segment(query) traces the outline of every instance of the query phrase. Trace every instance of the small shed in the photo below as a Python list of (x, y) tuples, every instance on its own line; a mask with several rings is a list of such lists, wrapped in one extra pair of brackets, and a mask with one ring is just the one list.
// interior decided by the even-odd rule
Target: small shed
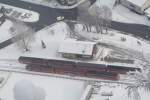
[(94, 42), (78, 41), (65, 41), (61, 43), (59, 47), (58, 52), (62, 54), (63, 57), (68, 58), (92, 58), (94, 53), (96, 50), (96, 43)]

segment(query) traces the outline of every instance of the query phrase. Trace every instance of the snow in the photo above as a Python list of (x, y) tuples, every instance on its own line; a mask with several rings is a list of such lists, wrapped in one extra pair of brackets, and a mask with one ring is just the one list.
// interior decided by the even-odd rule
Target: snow
[[(35, 38), (35, 42), (34, 40), (31, 44), (31, 51), (27, 52), (25, 52), (20, 49), (14, 44), (11, 45), (6, 48), (1, 49), (0, 52), (0, 59), (18, 59), (18, 57), (23, 56), (35, 57), (49, 59), (58, 59), (67, 60), (65, 59), (67, 58), (62, 58), (62, 57), (58, 52), (60, 44), (69, 39), (69, 33), (68, 28), (65, 23), (61, 22), (60, 22), (46, 28), (36, 33)], [(132, 36), (121, 34), (120, 32), (114, 31), (109, 31), (109, 33), (108, 35), (103, 34), (99, 34), (82, 31), (82, 29), (77, 32), (78, 33), (80, 33), (80, 36), (92, 41), (97, 42), (105, 43), (116, 46), (116, 47), (123, 48), (123, 49), (128, 50), (132, 52), (134, 56), (139, 57), (143, 56), (147, 59), (149, 60), (150, 54), (149, 49), (150, 51), (150, 44), (149, 44), (144, 41), (138, 39)], [(90, 63), (101, 63), (106, 64), (107, 63), (105, 62), (99, 60), (97, 60), (92, 59), (87, 61)], [(46, 45), (46, 47), (44, 50), (41, 45), (41, 40), (43, 40)], [(136, 66), (132, 64), (124, 64), (125, 65), (131, 67), (137, 67), (137, 64)], [(127, 40), (124, 42), (121, 41), (121, 37), (125, 37)], [(117, 62), (115, 63), (111, 63), (112, 64), (116, 65), (124, 65), (121, 63), (117, 63)], [(107, 54), (107, 50), (102, 50), (104, 51), (102, 55), (104, 55), (103, 56)], [(137, 44), (137, 41), (141, 42), (142, 45)], [(93, 38), (97, 38), (99, 40), (94, 40)], [(114, 34), (113, 36), (109, 35), (110, 34)], [(67, 59), (68, 60), (74, 60), (72, 59)], [(110, 63), (108, 63), (107, 64), (111, 64)], [(14, 52), (16, 53), (11, 53)], [(138, 64), (140, 63), (135, 63)]]
[(148, 0), (126, 0), (140, 7), (142, 7), (142, 5)]
[(43, 88), (35, 86), (31, 81), (26, 80), (22, 80), (17, 82), (16, 83), (13, 89), (13, 92), (15, 100), (45, 100), (46, 93), (45, 92)]
[[(127, 8), (121, 5), (116, 5), (118, 6), (114, 7), (113, 6), (116, 0), (97, 0), (96, 4), (99, 6), (103, 5), (108, 6), (111, 10), (112, 8), (112, 20), (120, 22), (128, 23), (132, 23), (141, 24), (147, 25), (149, 26), (150, 25), (150, 21), (148, 19), (145, 15), (141, 15), (137, 14), (134, 12), (133, 12)], [(132, 0), (134, 1), (141, 2), (146, 0)]]
[(63, 42), (62, 42), (59, 47), (58, 52), (63, 53), (77, 54), (86, 55), (92, 55), (94, 46), (96, 44), (93, 42), (79, 41), (68, 40), (70, 41), (67, 40)]
[(92, 85), (88, 85), (85, 90), (80, 99), (81, 100), (88, 100), (90, 97), (93, 89)]
[(38, 75), (25, 74), (19, 73), (12, 73), (5, 85), (0, 89), (0, 93), (2, 100), (15, 100), (14, 98), (13, 89), (14, 87), (19, 81), (26, 80), (33, 83), (36, 87), (40, 87), (43, 88), (46, 93), (46, 99), (44, 100), (79, 100), (84, 89), (84, 82), (80, 81), (71, 80), (59, 78), (49, 77)]
[(12, 22), (8, 20), (6, 20), (0, 27), (0, 42), (2, 42), (12, 37), (12, 36), (9, 31), (9, 29), (12, 25)]
[(139, 15), (133, 12), (125, 7), (121, 5), (119, 5), (113, 9), (113, 12), (112, 19), (115, 21), (129, 23), (133, 23), (142, 24), (150, 26), (150, 19), (149, 21), (147, 17), (143, 15)]
[[(92, 41), (92, 40), (96, 42), (97, 41), (101, 42), (102, 43), (112, 44), (118, 47), (124, 48), (140, 52), (149, 53), (150, 53), (150, 46), (149, 42), (146, 42), (139, 39), (133, 36), (120, 33), (119, 31), (111, 30), (108, 31), (108, 34), (100, 34), (99, 32), (99, 34), (91, 32), (87, 32), (82, 30), (82, 25), (81, 27), (78, 23), (78, 25), (76, 25), (76, 32), (79, 33), (79, 34), (87, 39)], [(121, 41), (121, 37), (125, 37), (127, 40), (124, 42)], [(141, 44), (140, 46), (137, 42), (138, 40)], [(96, 38), (98, 40), (93, 40)]]
[(15, 17), (16, 19), (26, 22), (37, 22), (38, 21), (40, 16), (39, 13), (33, 11), (20, 8), (8, 5), (0, 3), (0, 9), (2, 6), (6, 8), (6, 10), (10, 10), (10, 12), (6, 14), (9, 16)]
[[(129, 98), (128, 96), (127, 87), (128, 86), (116, 84), (104, 84), (104, 86), (103, 84), (97, 92), (97, 94), (93, 95), (91, 99), (89, 100), (107, 100), (109, 97), (109, 100), (135, 100), (133, 97), (133, 96)], [(138, 89), (141, 99), (142, 100), (149, 100), (150, 96), (150, 93), (145, 91), (142, 87), (141, 89)], [(106, 93), (111, 93), (111, 91), (113, 95), (111, 96), (104, 96), (101, 94)]]
[(107, 6), (112, 9), (114, 4), (116, 0), (98, 0), (96, 1), (97, 5), (101, 6), (99, 5), (103, 5)]
[(150, 16), (150, 8), (149, 8), (145, 10), (146, 13), (149, 18)]
[[(33, 49), (29, 52), (24, 52), (18, 48), (16, 44), (13, 44), (9, 46), (6, 48), (1, 49), (0, 52), (1, 52), (0, 55), (1, 55), (0, 58), (3, 59), (18, 59), (18, 57), (22, 55), (39, 57), (48, 58), (54, 57), (55, 59), (58, 55), (57, 54), (57, 50), (60, 43), (62, 41), (66, 38), (67, 30), (65, 30), (66, 28), (66, 24), (62, 23), (60, 24), (56, 23), (54, 27), (50, 28), (48, 27), (38, 32), (35, 36), (35, 40), (32, 44), (31, 49)], [(42, 39), (45, 43), (47, 47), (45, 48), (47, 49), (43, 49), (41, 46), (41, 41)], [(16, 53), (11, 53), (14, 52)]]
[[(50, 59), (48, 58), (57, 59), (65, 59), (60, 56), (58, 52), (60, 44), (61, 44), (65, 41), (71, 40), (70, 39), (70, 33), (68, 28), (66, 24), (62, 22), (60, 22), (53, 25), (47, 27), (41, 30), (35, 34), (35, 39), (36, 40), (31, 43), (31, 51), (27, 52), (25, 52), (17, 47), (15, 43), (7, 47), (0, 50), (0, 68), (11, 68), (15, 70), (15, 68), (24, 68), (24, 65), (18, 64), (17, 60), (19, 56), (28, 56), (45, 58)], [(27, 80), (31, 82), (37, 87), (43, 88), (46, 93), (46, 100), (79, 100), (81, 96), (84, 91), (84, 85), (85, 85), (83, 81), (72, 80), (68, 79), (50, 77), (50, 76), (35, 75), (31, 74), (12, 72), (8, 71), (5, 76), (4, 73), (0, 72), (0, 77), (4, 77), (6, 80), (1, 84), (0, 85), (0, 98), (2, 98), (2, 100), (14, 100), (14, 98), (13, 89), (16, 84), (17, 83), (22, 80)], [(106, 43), (107, 44), (113, 45), (122, 49), (128, 50), (136, 56), (141, 56), (148, 60), (150, 60), (150, 44), (148, 41), (140, 39), (137, 38), (129, 35), (126, 35), (114, 30), (110, 30), (109, 29), (108, 34), (100, 34), (89, 32), (87, 32), (83, 31), (81, 26), (77, 26), (77, 30), (76, 36), (77, 34), (82, 37), (84, 37), (86, 41), (87, 40), (94, 42)], [(113, 4), (115, 0), (101, 0), (96, 2), (100, 2), (100, 4), (107, 5), (113, 9), (113, 19), (117, 21), (133, 23), (137, 23), (149, 25), (150, 23), (147, 19), (143, 16), (138, 15), (130, 11), (126, 8), (120, 5), (114, 8), (113, 8), (112, 4)], [(102, 99), (104, 100), (108, 98), (101, 95), (101, 93), (108, 92), (112, 92), (114, 95), (109, 98), (112, 100), (128, 100), (127, 91), (126, 87), (122, 86), (102, 86), (100, 90), (99, 89), (98, 94), (92, 96), (92, 100), (98, 100)], [(9, 34), (9, 29), (12, 25), (12, 24), (9, 20), (5, 20), (7, 21), (0, 27), (1, 34), (0, 32), (0, 42), (4, 41), (11, 37), (10, 32)], [(30, 22), (37, 21), (39, 16), (38, 13), (18, 8), (10, 6), (7, 5), (6, 7), (14, 9), (19, 12), (32, 13), (33, 15), (32, 17), (27, 20), (28, 19), (22, 21), (25, 21)], [(141, 100), (149, 100), (150, 96), (149, 93), (144, 91), (144, 89), (139, 89), (139, 90), (141, 96)], [(99, 52), (100, 55), (104, 56), (108, 55), (109, 51), (107, 50), (103, 50), (106, 48), (102, 48)], [(46, 44), (46, 48), (44, 49), (42, 48), (41, 43), (41, 39)], [(106, 62), (102, 62), (98, 61), (91, 61), (92, 62), (108, 64)], [(121, 37), (125, 37), (127, 41), (121, 41)], [(74, 48), (70, 48), (72, 52)], [(10, 63), (10, 61), (9, 60), (15, 60)], [(115, 64), (120, 65), (117, 63), (113, 63), (115, 66)], [(139, 45), (137, 41), (141, 43)], [(89, 61), (88, 61), (89, 64), (91, 62)], [(73, 40), (76, 41), (76, 39)], [(103, 52), (103, 54), (100, 53)], [(132, 97), (131, 100), (133, 99)]]
[[(81, 26), (79, 25), (77, 25), (76, 28), (76, 33), (77, 33), (83, 38), (86, 40), (88, 40), (108, 44), (113, 46), (115, 46), (109, 49), (115, 50), (117, 48), (121, 48), (118, 50), (122, 50), (129, 53), (126, 53), (130, 55), (131, 56), (125, 55), (123, 56), (126, 57), (131, 57), (135, 60), (134, 64), (120, 63), (114, 62), (116, 63), (112, 62), (114, 63), (103, 62), (98, 60), (96, 63), (100, 62), (101, 63), (114, 65), (118, 65), (122, 66), (122, 65), (130, 67), (137, 67), (142, 68), (141, 61), (140, 63), (138, 59), (143, 59), (143, 58), (147, 60), (149, 62), (150, 62), (149, 57), (150, 59), (150, 43), (142, 40), (143, 39), (139, 39), (133, 36), (123, 34), (117, 31), (113, 30), (108, 31), (108, 34), (100, 34), (100, 33), (98, 34), (96, 33), (83, 31)], [(107, 50), (104, 49), (103, 55), (108, 54)], [(126, 41), (121, 41), (121, 37), (127, 38), (126, 39)], [(139, 42), (140, 44), (137, 43)]]

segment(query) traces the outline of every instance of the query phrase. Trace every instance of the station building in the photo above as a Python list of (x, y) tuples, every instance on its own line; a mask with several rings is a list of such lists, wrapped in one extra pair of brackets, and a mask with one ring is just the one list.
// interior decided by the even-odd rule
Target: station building
[(65, 42), (61, 43), (58, 49), (58, 52), (65, 58), (73, 58), (73, 59), (77, 58), (92, 59), (94, 54), (95, 54), (96, 50), (96, 43), (94, 42), (78, 41), (63, 41)]

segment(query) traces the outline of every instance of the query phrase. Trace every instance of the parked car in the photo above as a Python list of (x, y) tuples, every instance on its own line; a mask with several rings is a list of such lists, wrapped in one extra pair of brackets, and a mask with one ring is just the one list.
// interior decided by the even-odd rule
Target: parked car
[(61, 5), (65, 5), (70, 6), (78, 2), (76, 1), (78, 0), (57, 0)]
[(64, 16), (58, 16), (57, 19), (57, 21), (60, 21), (64, 19)]

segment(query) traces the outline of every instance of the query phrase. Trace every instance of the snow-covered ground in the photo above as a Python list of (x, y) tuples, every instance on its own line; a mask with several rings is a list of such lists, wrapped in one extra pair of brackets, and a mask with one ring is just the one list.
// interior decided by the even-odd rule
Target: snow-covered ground
[(1, 25), (0, 30), (0, 43), (12, 37), (12, 36), (9, 31), (9, 28), (12, 27), (12, 22), (8, 20), (7, 20)]
[[(70, 32), (67, 25), (63, 22), (59, 22), (51, 26), (49, 26), (41, 30), (35, 34), (35, 40), (31, 42), (31, 46), (30, 51), (26, 52), (19, 48), (17, 46), (15, 43), (5, 48), (1, 49), (0, 50), (0, 67), (1, 69), (9, 67), (18, 68), (24, 68), (24, 66), (20, 64), (17, 64), (16, 60), (17, 62), (18, 57), (23, 56), (28, 56), (46, 58), (60, 59), (64, 59), (58, 52), (58, 48), (60, 44), (61, 43), (65, 40), (70, 40)], [(41, 87), (46, 91), (47, 97), (46, 95), (46, 100), (51, 100), (49, 99), (58, 100), (79, 100), (84, 89), (84, 83), (85, 82), (66, 79), (50, 77), (49, 76), (35, 75), (25, 73), (7, 72), (5, 76), (4, 73), (0, 73), (0, 77), (2, 76), (6, 77), (6, 84), (0, 85), (0, 98), (2, 98), (2, 100), (14, 100), (13, 93), (14, 84), (23, 79), (31, 81), (34, 84), (39, 87)], [(87, 32), (83, 31), (81, 26), (79, 25), (80, 26), (76, 26), (76, 35), (80, 35), (80, 36), (85, 38), (85, 40), (109, 44), (122, 49), (130, 51), (137, 57), (141, 56), (145, 58), (146, 60), (150, 61), (150, 43), (132, 36), (123, 34), (117, 31), (112, 30), (108, 31), (108, 34), (100, 34), (89, 32)], [(136, 23), (138, 18), (138, 21), (140, 23), (149, 24), (149, 21), (147, 20), (142, 16), (137, 15), (125, 8), (120, 5), (113, 9), (113, 19), (118, 21)], [(115, 86), (116, 87), (103, 86), (99, 92), (99, 94), (94, 96), (92, 100), (108, 99), (105, 97), (101, 96), (101, 93), (106, 91), (107, 93), (107, 90), (113, 92), (114, 96), (110, 97), (111, 100), (118, 100), (122, 99), (124, 100), (128, 100), (127, 93), (125, 87)], [(0, 42), (1, 42), (11, 37), (9, 29), (12, 25), (11, 21), (6, 20), (6, 21), (0, 28)], [(149, 93), (147, 93), (143, 90), (140, 90), (141, 100), (149, 100), (150, 96)], [(101, 1), (97, 3), (102, 3), (108, 5), (108, 6), (113, 4), (115, 0), (99, 0)], [(46, 48), (42, 48), (41, 41), (42, 41), (46, 44)], [(121, 41), (122, 37), (126, 38), (126, 41)], [(16, 9), (16, 11), (21, 11), (16, 8), (11, 7), (9, 8)], [(27, 21), (33, 21), (33, 17), (30, 18), (32, 19)], [(132, 18), (137, 18), (137, 19), (132, 20), (134, 19)], [(36, 14), (32, 13), (34, 14), (32, 15), (38, 15)]]
[[(137, 100), (139, 99), (134, 99), (139, 97), (137, 95), (134, 96), (137, 96), (137, 97), (132, 96), (134, 95), (128, 96), (129, 91), (128, 93), (128, 86), (117, 84), (106, 84), (102, 83), (98, 86), (100, 86), (98, 90), (97, 88), (96, 91), (97, 89), (96, 94), (93, 94), (90, 100)], [(150, 96), (150, 94), (147, 90), (146, 92), (143, 88), (139, 89), (138, 90), (140, 96), (140, 99), (139, 100), (149, 100)], [(107, 95), (113, 95), (111, 96), (105, 96)]]
[[(137, 38), (132, 36), (123, 34), (117, 31), (113, 30), (108, 31), (108, 34), (98, 34), (96, 33), (83, 31), (81, 26), (79, 25), (77, 25), (76, 28), (76, 32), (82, 37), (83, 37), (88, 40), (93, 41), (99, 42), (101, 43), (105, 43), (110, 45), (114, 45), (112, 46), (120, 48), (120, 50), (123, 49), (126, 51), (129, 51), (133, 57), (138, 58), (142, 58), (143, 60), (143, 58), (150, 62), (149, 57), (150, 59), (150, 43)], [(126, 39), (126, 41), (121, 41), (121, 39), (122, 37)]]
[[(85, 87), (84, 88), (84, 83), (83, 81), (79, 81), (66, 79), (50, 77), (46, 76), (36, 75), (28, 74), (7, 72), (0, 72), (3, 76), (7, 76), (6, 78), (7, 80), (0, 89), (0, 98), (3, 100), (15, 100), (14, 98), (13, 89), (16, 83), (22, 80), (26, 80), (31, 82), (36, 86), (42, 88), (43, 88), (46, 93), (46, 99), (44, 100), (79, 100), (83, 92)], [(7, 79), (7, 77), (8, 77), (10, 78)], [(1, 78), (1, 74), (0, 76)]]
[(112, 15), (113, 20), (120, 22), (133, 23), (142, 24), (150, 26), (150, 20), (144, 15), (140, 15), (135, 13), (131, 11), (127, 8), (121, 5), (119, 5), (113, 9), (113, 17)]
[[(105, 34), (105, 30), (104, 29), (104, 34), (100, 34), (99, 32), (99, 34), (91, 32), (87, 32), (82, 30), (82, 25), (78, 24), (77, 26), (76, 24), (76, 32), (80, 34), (82, 36), (89, 40), (94, 41), (98, 41), (104, 43), (112, 44), (119, 47), (133, 50), (146, 53), (150, 53), (150, 45), (149, 43), (139, 39), (133, 36), (129, 35), (122, 34), (121, 32), (113, 30), (108, 30), (108, 34)], [(126, 41), (121, 41), (121, 37), (127, 38), (126, 39)], [(138, 42), (142, 43), (140, 44), (136, 43)], [(93, 30), (94, 32), (94, 29)]]
[[(56, 25), (51, 28), (52, 27), (48, 27), (42, 30), (37, 33), (36, 34), (35, 36), (35, 40), (32, 44), (32, 46), (31, 51), (27, 52), (23, 52), (23, 50), (21, 50), (18, 48), (17, 48), (16, 44), (13, 44), (11, 45), (6, 48), (1, 49), (0, 52), (1, 52), (0, 55), (1, 55), (0, 58), (5, 59), (16, 59), (20, 56), (22, 55), (31, 56), (47, 58), (54, 58), (58, 57), (58, 54), (56, 53), (60, 42), (64, 40), (66, 37), (67, 32), (66, 28), (66, 24), (64, 23), (57, 23)], [(46, 49), (43, 49), (41, 45), (41, 40), (43, 40), (46, 45)], [(16, 52), (17, 53), (12, 53), (12, 52)]]
[[(23, 56), (39, 57), (44, 58), (51, 59), (64, 59), (66, 58), (62, 58), (61, 54), (58, 53), (58, 49), (60, 44), (61, 43), (65, 40), (70, 40), (69, 35), (70, 33), (66, 24), (62, 22), (58, 22), (60, 23), (57, 23), (51, 27), (47, 27), (44, 29), (36, 33), (35, 37), (35, 41), (32, 41), (30, 51), (26, 52), (19, 48), (17, 46), (15, 43), (7, 47), (0, 50), (0, 59), (18, 59), (18, 57)], [(104, 43), (116, 46), (117, 47), (130, 51), (131, 51), (131, 54), (135, 55), (136, 59), (138, 57), (144, 56), (149, 62), (150, 53), (149, 51), (150, 49), (150, 44), (136, 38), (132, 36), (122, 34), (116, 31), (109, 31), (107, 35), (105, 34), (99, 34), (82, 31), (81, 27), (78, 27), (77, 33), (80, 33), (81, 37), (83, 37), (89, 40), (96, 42)], [(88, 62), (102, 63), (106, 64), (106, 62), (101, 61), (101, 62), (98, 60), (92, 60)], [(42, 48), (41, 41), (42, 39), (45, 44), (46, 44), (46, 49)], [(125, 37), (126, 39), (126, 41), (121, 41), (121, 37)], [(130, 64), (129, 64), (128, 66), (134, 66)], [(140, 44), (137, 43), (140, 42)], [(16, 53), (11, 53), (14, 52)], [(113, 64), (115, 64), (114, 62)], [(111, 35), (112, 34), (114, 35)], [(96, 39), (98, 40), (95, 40)]]

